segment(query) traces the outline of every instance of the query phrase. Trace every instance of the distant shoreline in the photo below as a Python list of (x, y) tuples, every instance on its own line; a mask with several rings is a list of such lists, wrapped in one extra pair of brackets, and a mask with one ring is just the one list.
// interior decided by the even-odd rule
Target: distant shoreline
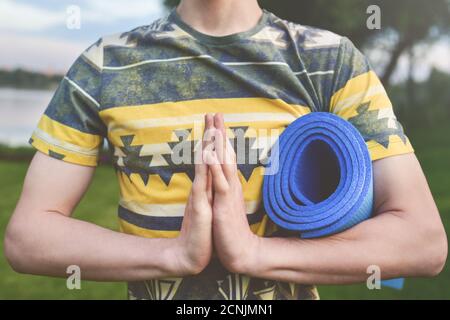
[(37, 72), (29, 71), (21, 69), (8, 70), (0, 69), (0, 88), (20, 89), (37, 90), (55, 90), (59, 84), (63, 77), (62, 75), (50, 75)]
[(19, 87), (15, 87), (10, 85), (2, 86), (0, 84), (0, 90), (22, 91), (37, 92), (54, 92), (57, 88), (57, 86), (48, 88), (37, 88)]

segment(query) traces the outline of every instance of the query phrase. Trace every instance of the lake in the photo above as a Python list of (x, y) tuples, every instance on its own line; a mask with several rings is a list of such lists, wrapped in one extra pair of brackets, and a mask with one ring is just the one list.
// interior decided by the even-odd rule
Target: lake
[(20, 146), (27, 145), (32, 132), (36, 126), (42, 114), (53, 96), (54, 91), (31, 90), (8, 88), (0, 88), (0, 144), (5, 144), (13, 146)]

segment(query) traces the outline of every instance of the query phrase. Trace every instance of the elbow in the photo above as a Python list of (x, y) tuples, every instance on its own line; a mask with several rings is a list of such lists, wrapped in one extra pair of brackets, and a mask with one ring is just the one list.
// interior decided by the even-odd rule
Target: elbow
[(439, 240), (435, 244), (436, 248), (429, 250), (431, 251), (428, 255), (428, 265), (425, 276), (432, 277), (438, 276), (443, 270), (445, 266), (447, 258), (448, 250), (447, 239), (444, 231), (439, 237)]
[(4, 243), (4, 254), (7, 261), (13, 270), (16, 272), (24, 274), (29, 272), (27, 265), (30, 265), (29, 256), (30, 249), (26, 244), (24, 240), (23, 232), (16, 225), (10, 224), (7, 229), (5, 234)]
[(446, 233), (441, 223), (439, 226), (430, 227), (423, 235), (423, 244), (424, 242), (423, 250), (418, 250), (422, 252), (422, 254), (419, 258), (422, 264), (421, 272), (420, 276), (429, 277), (436, 277), (441, 273), (445, 266), (447, 258), (448, 250), (448, 243)]

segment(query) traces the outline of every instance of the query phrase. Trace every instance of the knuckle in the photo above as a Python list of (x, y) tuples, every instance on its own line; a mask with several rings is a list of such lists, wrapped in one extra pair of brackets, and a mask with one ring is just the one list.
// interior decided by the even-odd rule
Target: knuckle
[(192, 185), (191, 192), (191, 193), (193, 197), (195, 196), (202, 191), (202, 186), (200, 182), (196, 179), (194, 179), (194, 181)]
[(217, 192), (226, 193), (230, 191), (230, 185), (227, 181), (223, 179), (224, 180), (219, 181), (216, 186), (215, 191)]

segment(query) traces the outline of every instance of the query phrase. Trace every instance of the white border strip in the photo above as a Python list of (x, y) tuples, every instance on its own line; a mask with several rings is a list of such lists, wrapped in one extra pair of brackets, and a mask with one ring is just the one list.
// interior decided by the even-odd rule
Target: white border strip
[(97, 156), (99, 152), (98, 151), (97, 149), (91, 149), (83, 148), (73, 144), (59, 140), (50, 135), (39, 128), (36, 128), (33, 133), (36, 137), (51, 145), (52, 145), (70, 152), (81, 154), (87, 156)]
[[(155, 59), (147, 60), (132, 64), (128, 65), (115, 67), (109, 66), (104, 66), (103, 69), (106, 70), (124, 70), (148, 64), (168, 62), (179, 61), (191, 60), (196, 59), (215, 59), (210, 55), (199, 55), (197, 56), (187, 56), (174, 58), (162, 59)], [(288, 63), (275, 61), (257, 62), (253, 62), (249, 61), (247, 62), (221, 62), (223, 65), (232, 66), (259, 65), (277, 65), (289, 67)]]
[(334, 74), (335, 72), (334, 70), (324, 71), (320, 71), (309, 73), (308, 74), (307, 70), (305, 70), (298, 72), (294, 72), (295, 75), (307, 74), (309, 76), (323, 75)]
[(197, 56), (189, 56), (173, 58), (165, 59), (159, 59), (147, 60), (132, 64), (123, 66), (116, 67), (106, 66), (103, 67), (103, 70), (123, 70), (136, 67), (143, 65), (157, 63), (165, 62), (180, 61), (196, 59), (208, 59), (213, 58), (209, 55), (201, 55)]
[(64, 77), (64, 79), (70, 83), (73, 86), (86, 97), (91, 101), (98, 107), (100, 107), (100, 104), (91, 96), (77, 84), (72, 80), (67, 77)]
[[(103, 70), (124, 70), (148, 64), (158, 63), (179, 61), (183, 61), (197, 59), (215, 59), (210, 55), (199, 55), (197, 56), (187, 56), (174, 58), (162, 59), (155, 59), (147, 60), (123, 66), (114, 67), (112, 66), (103, 66)], [(284, 62), (274, 61), (267, 61), (257, 62), (246, 61), (242, 62), (221, 62), (221, 64), (229, 66), (236, 66), (259, 65), (267, 65), (282, 66), (290, 68), (288, 64)], [(312, 76), (334, 74), (335, 72), (334, 70), (320, 71), (309, 73), (308, 74), (307, 69), (299, 72), (294, 72), (295, 75), (306, 74)]]
[(272, 62), (269, 61), (265, 62), (222, 62), (222, 64), (230, 66), (236, 66), (253, 65), (277, 65), (289, 67), (290, 66), (286, 63), (282, 62)]

